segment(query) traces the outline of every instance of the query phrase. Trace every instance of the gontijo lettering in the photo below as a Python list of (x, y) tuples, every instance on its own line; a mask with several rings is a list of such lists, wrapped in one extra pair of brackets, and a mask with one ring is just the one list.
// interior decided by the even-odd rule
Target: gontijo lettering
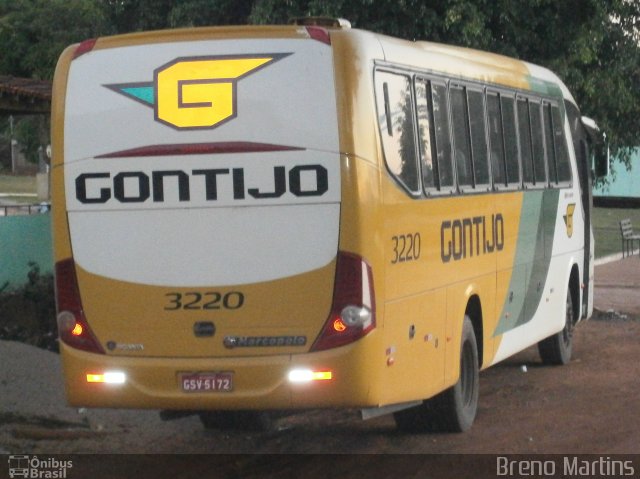
[[(218, 180), (232, 182), (233, 200), (244, 200), (248, 196), (257, 199), (272, 199), (282, 197), (287, 192), (296, 197), (323, 196), (329, 189), (327, 169), (319, 164), (293, 166), (288, 170), (283, 166), (273, 166), (273, 187), (267, 192), (245, 184), (245, 169), (240, 168), (197, 169), (190, 172), (178, 169), (154, 171), (146, 173), (142, 171), (129, 171), (117, 173), (113, 176), (108, 172), (82, 173), (75, 180), (76, 199), (83, 204), (100, 204), (105, 203), (113, 198), (120, 203), (143, 203), (151, 198), (153, 202), (160, 203), (165, 202), (165, 179), (173, 179), (173, 185), (177, 184), (178, 198), (181, 203), (191, 201), (191, 183), (196, 178), (204, 182), (206, 201), (218, 201)], [(306, 177), (308, 182), (302, 181)]]
[(478, 216), (470, 218), (464, 218), (444, 221), (441, 225), (441, 257), (443, 264), (452, 260), (456, 261), (502, 250), (504, 246), (504, 221), (502, 213), (492, 214), (490, 219), (486, 216)]
[(154, 70), (154, 83), (147, 82), (104, 85), (108, 88), (154, 109), (156, 121), (177, 129), (201, 129), (214, 128), (235, 117), (237, 113), (236, 90), (238, 81), (264, 67), (289, 55), (279, 54), (178, 58)]

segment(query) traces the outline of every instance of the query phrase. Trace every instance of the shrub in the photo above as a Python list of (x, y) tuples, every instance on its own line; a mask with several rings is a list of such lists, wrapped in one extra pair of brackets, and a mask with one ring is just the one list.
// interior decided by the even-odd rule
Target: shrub
[(29, 263), (30, 270), (27, 275), (27, 282), (21, 287), (12, 289), (6, 284), (0, 288), (0, 339), (20, 341), (52, 351), (58, 351), (58, 340), (56, 320), (53, 274), (41, 274), (39, 266), (34, 263)]

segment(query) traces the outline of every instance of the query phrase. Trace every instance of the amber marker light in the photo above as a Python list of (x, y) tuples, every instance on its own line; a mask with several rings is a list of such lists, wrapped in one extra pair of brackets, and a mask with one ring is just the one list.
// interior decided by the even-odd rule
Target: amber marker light
[(333, 380), (332, 371), (315, 371), (308, 369), (294, 369), (289, 372), (288, 377), (289, 381), (293, 383), (308, 383), (314, 381), (324, 381)]
[(81, 336), (84, 330), (81, 324), (80, 323), (76, 323), (76, 324), (73, 329), (72, 328), (71, 334), (75, 336)]
[(124, 384), (126, 381), (126, 377), (125, 373), (117, 371), (108, 371), (103, 373), (90, 373), (86, 375), (86, 381), (89, 383), (119, 384)]
[(342, 319), (339, 318), (335, 320), (333, 324), (333, 327), (336, 332), (342, 332), (346, 330), (348, 328), (347, 327), (342, 320)]

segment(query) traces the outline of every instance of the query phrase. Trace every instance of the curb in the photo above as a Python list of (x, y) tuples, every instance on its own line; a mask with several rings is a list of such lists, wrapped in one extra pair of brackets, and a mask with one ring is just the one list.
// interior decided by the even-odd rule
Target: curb
[(597, 258), (594, 262), (594, 266), (598, 266), (613, 262), (618, 261), (623, 259), (622, 253), (617, 253), (615, 254), (610, 255), (603, 257)]

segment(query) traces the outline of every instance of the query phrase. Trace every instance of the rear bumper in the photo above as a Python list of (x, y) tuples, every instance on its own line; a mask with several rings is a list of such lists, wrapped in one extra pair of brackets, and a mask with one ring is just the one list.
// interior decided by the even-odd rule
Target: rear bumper
[[(69, 404), (78, 407), (167, 409), (178, 410), (236, 410), (240, 409), (261, 410), (290, 409), (325, 407), (367, 407), (377, 405), (371, 393), (371, 386), (374, 382), (375, 368), (364, 360), (367, 347), (372, 339), (370, 335), (351, 345), (322, 352), (300, 355), (285, 355), (239, 358), (156, 358), (118, 357), (82, 352), (61, 343), (61, 354), (63, 362), (65, 387)], [(232, 392), (183, 392), (179, 378), (181, 373), (196, 372), (233, 372), (234, 387)], [(332, 380), (293, 384), (288, 379), (288, 371), (295, 368), (309, 368), (315, 370), (331, 370), (333, 376)], [(106, 371), (120, 371), (126, 374), (126, 383), (120, 384), (87, 383), (86, 374), (104, 373)]]

